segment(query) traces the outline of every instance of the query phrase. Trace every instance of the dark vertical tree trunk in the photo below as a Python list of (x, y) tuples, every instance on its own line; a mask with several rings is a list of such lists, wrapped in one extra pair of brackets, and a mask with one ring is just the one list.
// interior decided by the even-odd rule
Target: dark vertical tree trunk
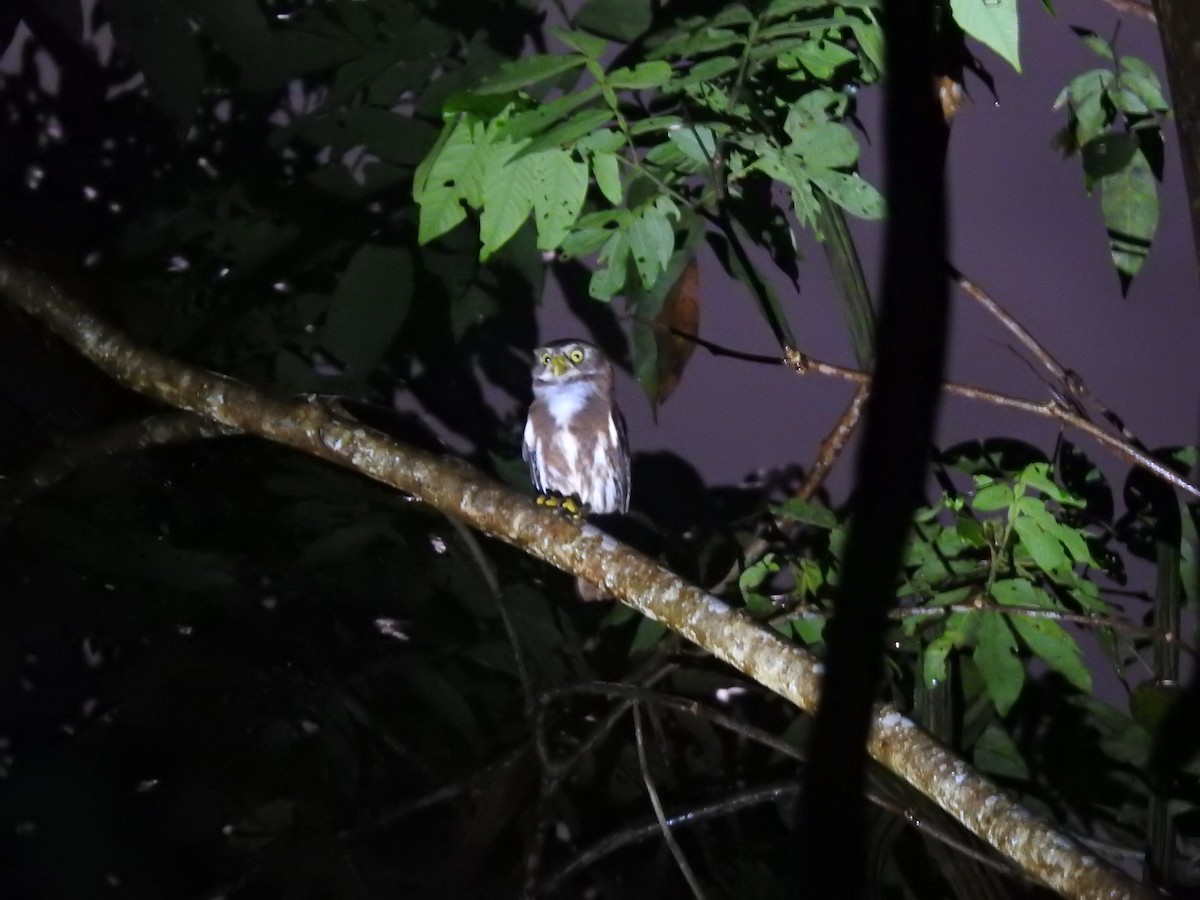
[(820, 703), (811, 739), (799, 813), (800, 863), (797, 867), (804, 896), (856, 900), (867, 896), (865, 789), (866, 743), (883, 667), (884, 638), (903, 549), (923, 493), (943, 373), (948, 321), (948, 282), (945, 276), (946, 212), (944, 165), (948, 131), (934, 87), (939, 52), (933, 2), (884, 0), (881, 17), (886, 40), (885, 181), (888, 206), (881, 299), (876, 339), (876, 361), (857, 470), (856, 493), (833, 618), (825, 633), (827, 651)]
[(1168, 81), (1180, 139), (1182, 159), (1197, 262), (1200, 266), (1200, 3), (1195, 0), (1154, 0), (1166, 60)]

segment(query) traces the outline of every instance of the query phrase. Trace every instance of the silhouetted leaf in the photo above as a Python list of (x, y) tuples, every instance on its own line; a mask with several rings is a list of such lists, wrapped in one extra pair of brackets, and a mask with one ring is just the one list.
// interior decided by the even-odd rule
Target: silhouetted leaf
[(204, 83), (204, 61), (191, 23), (183, 8), (173, 3), (156, 0), (112, 0), (112, 27), (119, 51), (127, 53), (136, 61), (145, 75), (151, 98), (165, 112), (177, 120), (181, 130), (186, 130), (195, 115)]
[(412, 299), (413, 275), (411, 255), (407, 248), (366, 243), (353, 257), (340, 279), (322, 333), (322, 343), (345, 366), (352, 377), (364, 377), (376, 366), (387, 350), (405, 318)]
[(629, 42), (643, 34), (650, 26), (652, 18), (652, 8), (649, 0), (586, 0), (572, 18), (573, 24), (577, 27), (614, 40)]

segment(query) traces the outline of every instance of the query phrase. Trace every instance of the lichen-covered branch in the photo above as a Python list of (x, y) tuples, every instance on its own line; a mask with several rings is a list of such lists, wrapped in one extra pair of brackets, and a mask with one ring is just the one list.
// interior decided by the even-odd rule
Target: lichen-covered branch
[[(69, 296), (44, 276), (0, 255), (0, 295), (51, 330), (116, 381), (166, 405), (200, 415), (224, 427), (271, 440), (350, 469), (411, 494), (445, 514), (599, 586), (810, 713), (817, 707), (822, 666), (808, 652), (590, 525), (574, 522), (491, 480), (463, 462), (415, 450), (358, 423), (346, 421), (321, 402), (275, 399), (248, 385), (173, 360), (138, 345)], [(970, 830), (1024, 870), (1065, 896), (1083, 898), (1127, 898), (1155, 896), (1044, 820), (1038, 819), (895, 709), (881, 707), (876, 713), (868, 748), (873, 757), (924, 793)]]

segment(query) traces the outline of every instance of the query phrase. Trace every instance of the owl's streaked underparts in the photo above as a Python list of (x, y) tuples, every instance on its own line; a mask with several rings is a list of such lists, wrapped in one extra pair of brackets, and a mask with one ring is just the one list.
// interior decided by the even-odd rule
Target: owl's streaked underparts
[[(569, 339), (552, 342), (535, 350), (533, 370), (533, 399), (524, 431), (523, 458), (528, 463), (535, 488), (543, 494), (577, 499), (592, 513), (626, 513), (629, 507), (630, 465), (624, 422), (613, 395), (613, 366), (597, 347), (586, 341)], [(586, 594), (583, 581), (580, 586), (584, 599), (598, 599), (598, 590), (590, 585), (592, 597)]]

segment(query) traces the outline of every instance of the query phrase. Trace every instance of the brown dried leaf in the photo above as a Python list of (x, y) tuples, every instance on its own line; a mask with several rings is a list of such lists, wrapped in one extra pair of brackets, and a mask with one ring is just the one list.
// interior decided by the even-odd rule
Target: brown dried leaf
[(698, 333), (700, 316), (698, 264), (693, 256), (668, 292), (659, 313), (655, 318), (655, 328), (657, 387), (656, 403), (663, 403), (679, 384), (684, 369), (696, 346), (693, 341), (680, 335), (694, 335)]

